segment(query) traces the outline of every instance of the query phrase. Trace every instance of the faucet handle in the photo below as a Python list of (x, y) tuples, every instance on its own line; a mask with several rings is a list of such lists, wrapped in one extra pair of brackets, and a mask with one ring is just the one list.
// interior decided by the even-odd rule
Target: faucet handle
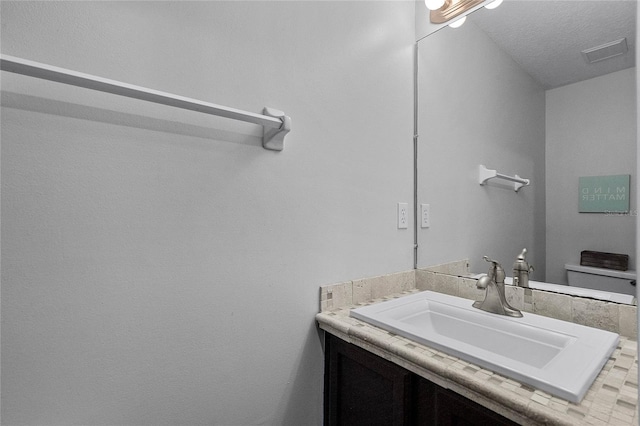
[(517, 260), (525, 261), (525, 255), (526, 257), (527, 250), (526, 248), (523, 248), (522, 252), (518, 255)]
[(488, 275), (491, 279), (495, 280), (498, 283), (503, 283), (506, 275), (503, 268), (498, 261), (491, 259), (487, 256), (483, 256), (483, 259), (488, 262), (493, 263), (489, 270)]
[(488, 262), (490, 262), (497, 263), (497, 262), (491, 259), (487, 256), (485, 256), (487, 255), (483, 256), (483, 259)]
[(487, 274), (487, 275), (492, 281), (495, 277), (495, 266), (497, 263), (485, 255), (483, 258), (486, 261), (490, 263), (492, 263)]

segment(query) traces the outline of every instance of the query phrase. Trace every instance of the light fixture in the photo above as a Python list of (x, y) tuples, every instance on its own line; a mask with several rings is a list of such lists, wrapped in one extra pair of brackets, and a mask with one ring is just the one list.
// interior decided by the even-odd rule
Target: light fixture
[(494, 9), (501, 5), (503, 1), (504, 0), (494, 0), (494, 1), (486, 5), (485, 6), (486, 9)]
[[(454, 18), (460, 17), (475, 7), (481, 5), (485, 0), (445, 0), (444, 4), (440, 9), (430, 11), (430, 21), (434, 24), (442, 24), (454, 20)], [(463, 21), (457, 25), (462, 25)]]
[(463, 25), (466, 20), (466, 15), (456, 20), (448, 25), (449, 27), (454, 28), (458, 28)]
[(424, 0), (426, 7), (430, 10), (435, 10), (439, 9), (445, 4), (445, 0)]

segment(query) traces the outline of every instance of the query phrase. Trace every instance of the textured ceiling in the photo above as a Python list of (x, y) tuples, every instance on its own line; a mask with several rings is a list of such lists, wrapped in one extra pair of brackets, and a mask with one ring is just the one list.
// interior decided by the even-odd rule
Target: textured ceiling
[[(636, 24), (637, 0), (505, 0), (501, 6), (493, 10), (480, 9), (468, 18), (484, 31), (535, 79), (547, 89), (565, 85), (635, 66)], [(581, 51), (626, 37), (629, 50), (626, 54), (591, 64), (586, 63)]]

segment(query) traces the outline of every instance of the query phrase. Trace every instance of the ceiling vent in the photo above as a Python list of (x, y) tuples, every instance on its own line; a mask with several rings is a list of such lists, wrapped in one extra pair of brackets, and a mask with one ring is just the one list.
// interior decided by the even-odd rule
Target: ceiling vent
[(582, 51), (582, 55), (588, 63), (593, 63), (608, 59), (617, 56), (625, 54), (628, 50), (626, 38), (624, 38), (607, 43), (588, 49)]

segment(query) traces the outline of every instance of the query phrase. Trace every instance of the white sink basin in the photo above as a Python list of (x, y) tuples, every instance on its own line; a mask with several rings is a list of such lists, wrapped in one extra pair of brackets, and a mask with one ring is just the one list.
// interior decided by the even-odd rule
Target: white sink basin
[(619, 342), (619, 334), (524, 312), (521, 319), (484, 312), (471, 306), (473, 301), (430, 291), (426, 291), (352, 310), (351, 316), (386, 330), (470, 362), (572, 402), (579, 403)]

